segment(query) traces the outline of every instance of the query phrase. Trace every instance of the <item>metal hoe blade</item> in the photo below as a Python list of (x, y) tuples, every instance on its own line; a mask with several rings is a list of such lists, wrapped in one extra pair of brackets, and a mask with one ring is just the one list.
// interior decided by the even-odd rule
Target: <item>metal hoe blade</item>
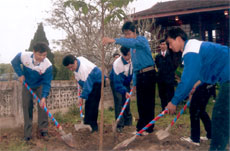
[(62, 130), (60, 130), (60, 134), (62, 135), (61, 138), (67, 145), (73, 148), (74, 148), (74, 144), (73, 137), (71, 133), (67, 134)]
[(124, 141), (120, 143), (113, 148), (115, 150), (116, 149), (120, 149), (129, 145), (130, 143), (134, 141), (137, 136), (138, 135), (136, 135), (132, 137), (128, 139), (127, 139)]
[(171, 126), (171, 124), (164, 130), (160, 130), (157, 132), (156, 133), (157, 137), (159, 140), (163, 140), (164, 139), (170, 135), (170, 133), (168, 132)]
[(87, 130), (92, 131), (92, 129), (90, 125), (85, 125), (82, 120), (80, 124), (75, 124), (74, 126), (76, 131), (79, 131), (81, 129), (89, 129)]

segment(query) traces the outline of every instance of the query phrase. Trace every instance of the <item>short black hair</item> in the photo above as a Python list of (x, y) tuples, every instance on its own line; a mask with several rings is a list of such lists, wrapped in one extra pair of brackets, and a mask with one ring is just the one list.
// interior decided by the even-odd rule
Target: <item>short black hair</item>
[(136, 34), (140, 34), (139, 33), (134, 23), (130, 21), (127, 21), (127, 23), (126, 21), (122, 27), (122, 31), (124, 34), (124, 31), (131, 30), (129, 31), (136, 32)]
[(160, 44), (164, 42), (166, 42), (166, 40), (165, 39), (161, 39), (159, 42)]
[(131, 49), (123, 46), (120, 48), (121, 53), (125, 56), (127, 56), (127, 55), (130, 50)]
[(42, 53), (50, 51), (50, 49), (48, 45), (49, 44), (47, 44), (44, 42), (38, 42), (33, 46), (33, 50), (36, 52), (38, 52)]
[(63, 58), (62, 64), (65, 66), (68, 66), (70, 64), (74, 64), (74, 62), (76, 59), (76, 57), (70, 54), (66, 56)]
[(180, 28), (174, 28), (170, 29), (167, 33), (166, 35), (165, 33), (165, 40), (169, 37), (173, 39), (175, 39), (179, 36), (180, 37), (185, 41), (188, 40), (188, 37), (186, 33)]
[(120, 56), (120, 54), (118, 53), (114, 53), (113, 56), (114, 59), (116, 56)]

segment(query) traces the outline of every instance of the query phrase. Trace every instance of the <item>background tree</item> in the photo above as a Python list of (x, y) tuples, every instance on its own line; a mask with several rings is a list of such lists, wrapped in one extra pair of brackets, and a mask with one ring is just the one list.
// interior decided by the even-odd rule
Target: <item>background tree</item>
[(151, 49), (152, 52), (155, 53), (156, 53), (157, 50), (159, 46), (159, 41), (164, 38), (165, 29), (164, 31), (159, 24), (158, 27), (155, 22), (155, 19), (153, 18), (151, 19), (144, 19), (140, 20), (140, 19), (136, 21), (137, 27), (139, 31), (139, 34), (144, 36), (148, 39)]
[[(87, 58), (94, 63), (99, 66), (102, 58), (101, 53), (101, 41), (100, 37), (102, 32), (101, 29), (101, 6), (99, 0), (91, 1), (86, 4), (83, 0), (79, 1), (69, 1), (57, 0), (53, 2), (53, 9), (51, 12), (51, 17), (46, 20), (53, 28), (61, 30), (66, 34), (66, 38), (56, 41), (56, 44), (60, 46), (61, 50), (78, 56), (83, 56)], [(109, 1), (105, 1), (106, 15), (105, 22), (107, 22), (104, 29), (107, 36), (112, 37), (116, 37), (121, 35), (121, 26), (124, 22), (119, 19), (122, 19), (125, 15), (124, 11), (117, 7), (112, 3), (123, 7), (123, 4), (127, 4), (128, 0), (118, 0), (114, 1)], [(105, 46), (105, 67), (107, 68), (112, 61), (112, 57), (113, 53), (119, 51), (119, 46), (112, 45), (114, 46)], [(112, 9), (107, 9), (110, 7)]]
[[(49, 44), (49, 43), (46, 37), (46, 35), (43, 27), (43, 23), (40, 23), (38, 26), (37, 30), (34, 35), (33, 39), (31, 40), (30, 45), (28, 51), (33, 51), (33, 46), (38, 42), (43, 42), (47, 44), (48, 46)], [(55, 79), (57, 71), (57, 70), (54, 63), (54, 56), (52, 52), (50, 51), (49, 52), (48, 50), (47, 57), (51, 62), (53, 65), (53, 78)]]
[(0, 74), (8, 73), (12, 72), (10, 71), (13, 70), (12, 65), (10, 64), (1, 63), (0, 66)]
[[(122, 8), (126, 7), (130, 1), (134, 0), (101, 0), (89, 1), (85, 2), (84, 0), (71, 0), (65, 1), (63, 8), (62, 1), (59, 0), (63, 9), (60, 11), (56, 8), (54, 12), (60, 12), (55, 16), (64, 17), (60, 20), (65, 22), (64, 24), (59, 22), (53, 18), (52, 20), (47, 20), (51, 23), (55, 23), (55, 26), (60, 27), (60, 24), (65, 29), (68, 34), (69, 42), (72, 43), (71, 47), (78, 47), (78, 49), (69, 49), (73, 52), (77, 51), (77, 55), (85, 55), (89, 59), (97, 64), (101, 60), (102, 75), (101, 98), (101, 109), (100, 132), (100, 137), (99, 150), (103, 150), (103, 118), (104, 108), (103, 103), (104, 93), (103, 95), (104, 89), (104, 71), (105, 59), (108, 53), (112, 54), (109, 50), (112, 48), (107, 46), (105, 50), (102, 44), (101, 40), (104, 36), (105, 30), (108, 37), (115, 37), (119, 36), (117, 31), (120, 31), (120, 27), (120, 21), (126, 16)], [(112, 33), (114, 24), (119, 26), (116, 26), (119, 30), (115, 30), (115, 35), (109, 35)], [(65, 28), (67, 24), (71, 28)]]
[(57, 72), (54, 80), (70, 80), (74, 79), (74, 76), (72, 72), (67, 69), (67, 68), (63, 66), (62, 61), (64, 54), (63, 52), (58, 51), (54, 52), (54, 54), (55, 58), (54, 56), (55, 67), (57, 68)]

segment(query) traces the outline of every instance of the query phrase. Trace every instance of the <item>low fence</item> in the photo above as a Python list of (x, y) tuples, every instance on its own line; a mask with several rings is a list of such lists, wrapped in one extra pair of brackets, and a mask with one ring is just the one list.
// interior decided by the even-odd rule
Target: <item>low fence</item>
[[(8, 128), (17, 127), (23, 124), (24, 122), (23, 118), (22, 101), (22, 95), (21, 97), (22, 89), (22, 84), (21, 84), (17, 81), (3, 81), (5, 82), (0, 82), (0, 128)], [(70, 106), (78, 104), (77, 103), (77, 85), (75, 81), (52, 81), (50, 94), (49, 95), (47, 101), (47, 107), (51, 113), (60, 112), (66, 112)], [(104, 90), (104, 107), (106, 108), (113, 107), (113, 100), (111, 91), (110, 86), (106, 86)], [(36, 122), (37, 120), (37, 106), (35, 100), (34, 101), (34, 117), (33, 121)]]

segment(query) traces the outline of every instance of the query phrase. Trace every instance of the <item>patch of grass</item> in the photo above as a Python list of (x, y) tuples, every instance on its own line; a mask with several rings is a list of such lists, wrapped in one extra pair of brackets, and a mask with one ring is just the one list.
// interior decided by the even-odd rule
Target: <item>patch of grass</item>
[(8, 144), (6, 145), (0, 145), (0, 150), (4, 150), (17, 151), (23, 151), (21, 150), (25, 151), (30, 149), (30, 146), (28, 145), (23, 141), (16, 140), (14, 141), (3, 142), (4, 144)]
[(76, 122), (80, 120), (80, 113), (79, 108), (75, 105), (74, 105), (70, 107), (68, 111), (69, 112), (67, 112), (63, 114), (62, 112), (58, 112), (54, 113), (54, 116), (56, 120), (60, 123), (71, 123), (75, 124)]
[[(108, 109), (105, 109), (104, 112), (104, 118), (103, 116), (104, 120), (104, 123), (107, 124), (113, 124), (113, 123), (115, 120), (115, 115), (114, 111), (115, 113), (114, 109), (110, 109), (112, 108)], [(98, 118), (98, 122), (100, 122), (101, 114), (100, 110), (99, 112)]]
[(79, 116), (80, 112), (80, 109), (76, 106), (78, 105), (74, 105), (70, 107), (67, 113), (68, 114), (74, 115), (75, 116)]

